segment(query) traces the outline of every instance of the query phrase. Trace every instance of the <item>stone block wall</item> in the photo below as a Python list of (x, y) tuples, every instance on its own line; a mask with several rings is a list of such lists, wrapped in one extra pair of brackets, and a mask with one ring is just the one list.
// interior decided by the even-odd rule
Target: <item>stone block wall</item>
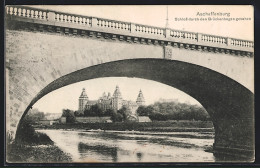
[(47, 33), (34, 32), (10, 30), (6, 30), (6, 61), (8, 62), (7, 71), (9, 79), (8, 82), (7, 91), (9, 94), (7, 102), (9, 109), (6, 108), (7, 120), (10, 124), (11, 133), (15, 135), (16, 127), (23, 113), (31, 101), (43, 88), (56, 79), (72, 72), (91, 66), (108, 62), (125, 59), (146, 58), (163, 58), (163, 49), (159, 46), (131, 44), (114, 41), (107, 41), (103, 40), (63, 35)]

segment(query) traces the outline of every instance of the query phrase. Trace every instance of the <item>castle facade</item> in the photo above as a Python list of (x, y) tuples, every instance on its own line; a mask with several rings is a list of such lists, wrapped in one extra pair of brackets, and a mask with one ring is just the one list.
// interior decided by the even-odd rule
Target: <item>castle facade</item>
[(118, 110), (123, 106), (127, 106), (131, 111), (133, 115), (135, 115), (137, 108), (142, 105), (145, 105), (145, 100), (142, 91), (140, 90), (136, 100), (135, 102), (133, 101), (125, 100), (123, 99), (120, 91), (118, 86), (117, 85), (112, 97), (110, 93), (106, 94), (105, 91), (102, 96), (97, 100), (89, 100), (89, 99), (86, 93), (85, 88), (83, 88), (82, 92), (79, 98), (79, 105), (78, 112), (82, 114), (84, 114), (84, 110), (86, 109), (90, 109), (91, 106), (98, 104), (102, 109), (103, 110), (111, 109)]

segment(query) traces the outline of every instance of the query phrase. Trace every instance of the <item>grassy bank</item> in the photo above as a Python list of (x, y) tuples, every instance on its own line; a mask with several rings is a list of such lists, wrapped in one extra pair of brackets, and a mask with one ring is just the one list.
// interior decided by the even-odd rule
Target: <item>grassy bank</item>
[(16, 137), (15, 141), (7, 143), (6, 154), (6, 156), (7, 162), (12, 163), (48, 163), (65, 162), (69, 162), (72, 160), (70, 156), (58, 148), (54, 143), (46, 134), (42, 133), (36, 132), (33, 128), (29, 123), (24, 123), (20, 126), (19, 130), (20, 129), (16, 136)]
[(76, 123), (58, 124), (46, 126), (36, 126), (37, 128), (54, 129), (82, 129), (89, 130), (93, 129), (110, 130), (127, 131), (125, 130), (146, 131), (152, 131), (169, 132), (173, 131), (182, 132), (199, 131), (203, 132), (207, 131), (210, 132), (214, 132), (214, 130), (212, 122), (206, 121), (158, 121), (156, 122), (149, 122), (143, 123), (133, 122), (129, 122), (107, 123)]
[(7, 162), (14, 163), (49, 163), (66, 162), (70, 162), (72, 161), (70, 156), (62, 151), (56, 146), (52, 144), (46, 145), (31, 145), (17, 144), (13, 144), (9, 146), (7, 157)]

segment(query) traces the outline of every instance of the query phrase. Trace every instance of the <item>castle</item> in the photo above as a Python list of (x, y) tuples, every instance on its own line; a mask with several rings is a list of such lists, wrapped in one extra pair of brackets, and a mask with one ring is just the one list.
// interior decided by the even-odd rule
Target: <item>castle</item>
[(137, 108), (142, 105), (145, 105), (145, 100), (142, 91), (140, 90), (136, 100), (136, 102), (132, 101), (125, 100), (123, 99), (120, 91), (118, 86), (117, 85), (113, 95), (112, 97), (110, 93), (106, 94), (105, 91), (102, 96), (97, 100), (89, 100), (85, 90), (85, 88), (83, 88), (82, 92), (79, 98), (79, 105), (78, 112), (82, 114), (83, 114), (85, 109), (90, 109), (91, 106), (98, 104), (102, 109), (103, 110), (111, 109), (118, 110), (123, 106), (127, 106), (131, 111), (133, 115), (135, 115)]

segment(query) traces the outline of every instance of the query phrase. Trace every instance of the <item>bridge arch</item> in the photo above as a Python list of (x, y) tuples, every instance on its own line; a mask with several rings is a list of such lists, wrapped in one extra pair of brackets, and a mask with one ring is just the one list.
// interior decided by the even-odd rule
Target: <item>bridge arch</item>
[(252, 156), (254, 152), (254, 125), (254, 96), (252, 92), (237, 82), (217, 72), (211, 70), (207, 68), (192, 64), (179, 61), (159, 59), (130, 59), (128, 60), (124, 60), (105, 63), (89, 67), (70, 73), (55, 80), (48, 85), (37, 94), (30, 103), (23, 114), (19, 123), (17, 131), (19, 131), (19, 126), (24, 117), (32, 106), (45, 95), (57, 89), (67, 85), (86, 80), (104, 77), (136, 77), (160, 82), (176, 88), (188, 94), (200, 102), (202, 106), (206, 109), (210, 116), (214, 125), (215, 131), (215, 136), (214, 149), (215, 153), (220, 153), (222, 152), (232, 154), (241, 153)]

